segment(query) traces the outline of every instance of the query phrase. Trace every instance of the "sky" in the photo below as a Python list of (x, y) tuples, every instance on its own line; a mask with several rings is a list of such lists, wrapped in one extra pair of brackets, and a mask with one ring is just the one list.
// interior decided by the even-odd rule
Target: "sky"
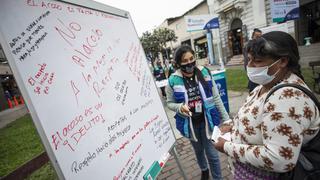
[(136, 29), (139, 36), (141, 36), (143, 32), (147, 31), (151, 31), (157, 26), (161, 24), (165, 19), (173, 17), (180, 16), (195, 6), (203, 0), (94, 0), (96, 1), (120, 9), (128, 11), (130, 14)]

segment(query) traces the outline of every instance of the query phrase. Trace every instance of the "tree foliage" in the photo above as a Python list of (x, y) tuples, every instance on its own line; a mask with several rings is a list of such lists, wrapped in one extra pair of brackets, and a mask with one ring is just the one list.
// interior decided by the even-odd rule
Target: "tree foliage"
[(159, 28), (152, 31), (154, 32), (150, 33), (149, 31), (144, 32), (140, 38), (141, 43), (148, 58), (150, 58), (153, 60), (158, 57), (158, 53), (163, 51), (167, 49), (167, 43), (171, 41), (175, 42), (177, 40), (177, 36), (176, 36), (174, 31), (170, 29), (166, 28)]

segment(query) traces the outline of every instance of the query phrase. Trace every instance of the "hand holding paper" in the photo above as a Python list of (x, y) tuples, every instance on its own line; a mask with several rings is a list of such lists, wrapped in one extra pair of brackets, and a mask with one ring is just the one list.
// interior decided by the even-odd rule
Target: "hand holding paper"
[(214, 128), (211, 139), (215, 142), (218, 142), (218, 138), (220, 137), (226, 140), (226, 141), (230, 141), (231, 140), (231, 136), (230, 132), (228, 132), (222, 135), (222, 134), (218, 126), (214, 126)]

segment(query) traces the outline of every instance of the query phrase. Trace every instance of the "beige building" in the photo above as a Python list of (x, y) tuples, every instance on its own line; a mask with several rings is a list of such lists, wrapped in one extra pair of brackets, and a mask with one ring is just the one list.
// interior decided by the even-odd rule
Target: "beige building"
[(207, 51), (208, 44), (206, 36), (206, 32), (205, 30), (201, 31), (198, 31), (188, 32), (184, 16), (196, 15), (200, 15), (209, 14), (209, 8), (206, 0), (204, 0), (191, 9), (184, 13), (183, 15), (176, 17), (166, 19), (158, 28), (165, 27), (174, 30), (176, 35), (178, 38), (176, 42), (172, 42), (167, 45), (169, 47), (174, 50), (175, 49), (180, 45), (183, 44), (187, 44), (191, 46), (195, 51), (197, 58), (202, 59), (207, 57), (207, 55), (208, 49)]

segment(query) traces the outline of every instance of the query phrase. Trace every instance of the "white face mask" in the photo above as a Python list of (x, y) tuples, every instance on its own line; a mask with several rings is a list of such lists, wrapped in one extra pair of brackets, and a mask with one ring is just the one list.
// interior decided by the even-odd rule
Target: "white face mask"
[(275, 74), (271, 75), (268, 75), (268, 69), (278, 62), (280, 59), (278, 60), (269, 66), (259, 67), (251, 67), (247, 66), (247, 74), (249, 79), (253, 82), (258, 84), (263, 85), (270, 83), (275, 77), (275, 75), (281, 70), (279, 69)]

